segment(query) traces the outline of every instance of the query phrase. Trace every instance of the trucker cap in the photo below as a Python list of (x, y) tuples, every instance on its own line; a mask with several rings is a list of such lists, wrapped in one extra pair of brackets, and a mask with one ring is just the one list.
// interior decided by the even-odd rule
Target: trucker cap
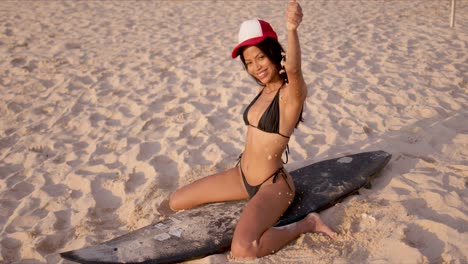
[(238, 55), (239, 49), (245, 46), (250, 46), (258, 44), (264, 40), (268, 37), (273, 38), (277, 40), (277, 35), (276, 33), (268, 22), (258, 19), (253, 19), (245, 21), (241, 24), (238, 36), (238, 45), (233, 49), (232, 54), (232, 58), (236, 58)]

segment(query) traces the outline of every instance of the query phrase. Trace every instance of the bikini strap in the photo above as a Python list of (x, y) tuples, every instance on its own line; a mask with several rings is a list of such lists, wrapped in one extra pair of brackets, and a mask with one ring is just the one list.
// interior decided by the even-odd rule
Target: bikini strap
[(240, 153), (237, 159), (236, 167), (239, 166), (239, 165), (241, 161), (242, 155), (244, 153)]
[(283, 178), (288, 186), (289, 189), (292, 193), (292, 189), (287, 180), (287, 176), (285, 171), (284, 168), (285, 167), (283, 167), (279, 168), (275, 173), (273, 178), (273, 183), (276, 183), (277, 179), (279, 174), (281, 174)]

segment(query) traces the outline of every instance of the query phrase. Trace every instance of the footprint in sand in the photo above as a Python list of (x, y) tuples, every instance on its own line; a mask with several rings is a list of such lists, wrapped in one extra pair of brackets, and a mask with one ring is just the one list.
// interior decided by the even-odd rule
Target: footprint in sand
[(30, 151), (38, 154), (39, 156), (40, 157), (45, 158), (47, 159), (55, 156), (55, 154), (53, 150), (47, 146), (45, 145), (35, 145), (37, 146), (30, 147), (29, 150)]
[(125, 182), (125, 192), (127, 193), (131, 193), (136, 191), (138, 187), (143, 185), (143, 184), (147, 182), (147, 180), (144, 173), (142, 172), (136, 172), (129, 174), (129, 178), (127, 182)]
[(11, 135), (13, 136), (5, 137), (0, 139), (0, 150), (10, 148), (15, 145), (19, 137), (15, 135)]
[(92, 181), (91, 186), (91, 192), (95, 201), (95, 207), (100, 208), (105, 208), (114, 209), (118, 208), (122, 205), (122, 201), (120, 197), (116, 196), (109, 190), (103, 187), (103, 181), (105, 181), (98, 178), (107, 178), (109, 177), (104, 174), (99, 174), (96, 180)]
[(441, 256), (444, 251), (445, 245), (437, 236), (436, 234), (417, 224), (410, 224), (404, 231), (405, 238), (402, 239), (402, 241), (411, 247), (417, 249), (428, 259), (429, 263), (436, 263), (441, 261)]
[(61, 232), (51, 235), (49, 235), (44, 238), (38, 242), (36, 247), (37, 251), (43, 254), (43, 255), (47, 255), (55, 252), (59, 249), (64, 247), (64, 246), (68, 241), (69, 240), (73, 238), (73, 233), (74, 233), (72, 229), (69, 230), (65, 232)]
[(153, 131), (160, 127), (163, 122), (164, 119), (160, 118), (154, 118), (147, 121), (146, 121), (141, 130), (142, 131)]
[(16, 58), (12, 60), (11, 59), (10, 64), (14, 67), (20, 67), (24, 65), (25, 65), (26, 61), (26, 59), (22, 58)]
[(9, 111), (11, 111), (15, 113), (16, 114), (20, 113), (20, 112), (29, 107), (29, 105), (16, 102), (13, 101), (13, 102), (8, 103), (7, 107)]
[(45, 192), (51, 197), (58, 197), (67, 195), (69, 191), (69, 189), (66, 185), (62, 184), (52, 184), (42, 187), (41, 189)]
[(65, 48), (69, 50), (76, 49), (81, 49), (81, 44), (77, 43), (66, 43), (65, 46)]
[(173, 177), (178, 175), (178, 163), (171, 159), (166, 156), (158, 155), (151, 160), (150, 163), (158, 174), (158, 187), (162, 189), (168, 190), (172, 190), (176, 186), (177, 182)]
[(20, 250), (22, 246), (22, 242), (19, 240), (7, 236), (2, 239), (2, 240), (0, 244), (2, 249), (2, 256), (3, 260), (9, 260), (13, 262), (22, 260), (21, 259), (21, 257)]
[(21, 182), (16, 184), (11, 188), (7, 191), (8, 193), (7, 197), (12, 197), (14, 200), (19, 201), (34, 191), (35, 189), (34, 185), (31, 184), (24, 181)]
[(140, 161), (144, 161), (148, 160), (161, 150), (161, 146), (160, 143), (156, 142), (147, 142), (140, 144), (140, 150), (137, 156), (137, 160)]
[(54, 213), (56, 220), (53, 226), (55, 230), (65, 230), (65, 229), (70, 227), (71, 215), (71, 209), (66, 209), (68, 210), (62, 210), (54, 212)]

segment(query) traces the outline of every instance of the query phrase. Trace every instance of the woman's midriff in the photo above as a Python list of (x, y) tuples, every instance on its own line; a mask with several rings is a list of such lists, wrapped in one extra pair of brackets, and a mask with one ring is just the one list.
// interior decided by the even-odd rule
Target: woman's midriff
[(242, 155), (241, 164), (243, 172), (247, 180), (250, 185), (257, 185), (262, 183), (283, 165), (282, 156), (285, 149), (289, 141), (289, 139), (277, 134), (265, 132), (253, 127), (248, 127), (247, 132), (245, 149)]

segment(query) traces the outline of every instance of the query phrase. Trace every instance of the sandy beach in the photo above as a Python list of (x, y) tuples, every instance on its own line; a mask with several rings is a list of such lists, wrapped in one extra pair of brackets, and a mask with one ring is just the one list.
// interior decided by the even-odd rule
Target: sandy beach
[[(179, 187), (206, 175), (234, 166), (238, 155), (243, 151), (246, 128), (242, 120), (242, 111), (257, 93), (258, 86), (244, 70), (240, 60), (231, 60), (231, 50), (236, 44), (239, 24), (246, 19), (259, 18), (269, 21), (278, 33), (280, 42), (286, 47), (284, 16), (286, 1), (215, 1), (201, 0), (145, 1), (2, 1), (0, 7), (0, 263), (71, 263), (60, 258), (58, 253), (102, 242), (160, 220), (157, 208), (168, 195)], [(468, 15), (468, 1), (457, 1), (455, 27), (450, 29), (450, 1), (344, 1), (302, 0), (304, 19), (299, 29), (302, 51), (302, 67), (308, 90), (303, 122), (290, 139), (291, 154), (286, 169), (292, 170), (320, 160), (371, 150), (385, 150), (393, 155), (392, 160), (374, 181), (372, 189), (366, 189), (320, 213), (325, 222), (339, 234), (334, 242), (318, 234), (305, 234), (275, 254), (259, 259), (253, 263), (468, 263)], [(190, 262), (195, 263), (235, 263), (226, 252)]]

